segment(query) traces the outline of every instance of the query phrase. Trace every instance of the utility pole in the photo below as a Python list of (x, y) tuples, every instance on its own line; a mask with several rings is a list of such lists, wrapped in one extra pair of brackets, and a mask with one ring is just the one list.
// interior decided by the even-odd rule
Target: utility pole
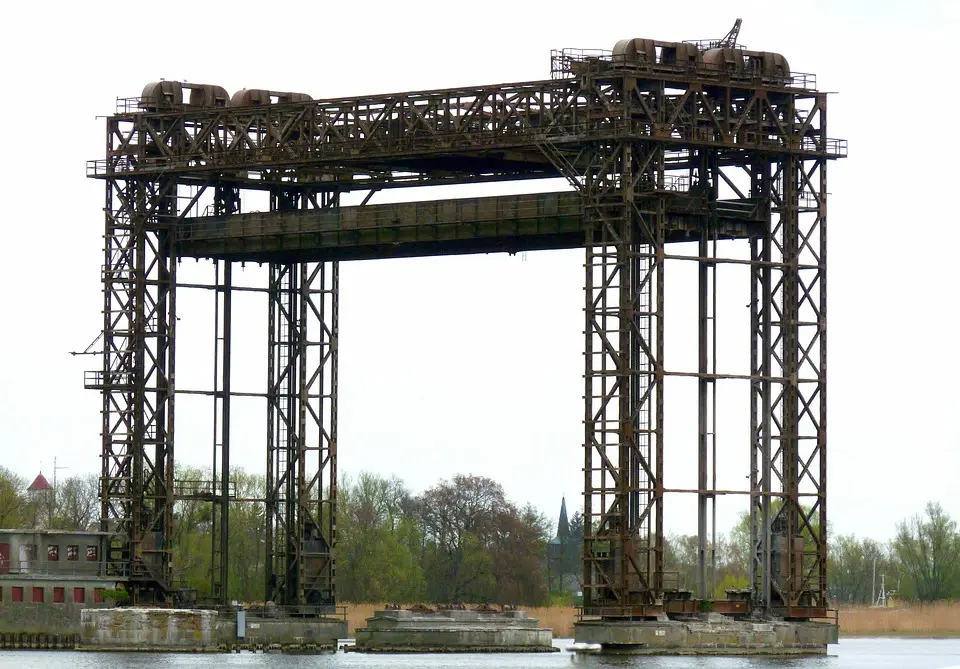
[(57, 459), (55, 455), (54, 459), (53, 472), (53, 482), (54, 494), (58, 490), (57, 485), (57, 480), (58, 476), (57, 474), (58, 470), (70, 468), (66, 466), (57, 466)]
[(52, 524), (54, 512), (57, 505), (57, 495), (59, 490), (58, 485), (58, 471), (62, 469), (69, 469), (65, 466), (58, 466), (56, 457), (55, 455), (53, 465), (53, 488), (48, 497), (48, 524)]

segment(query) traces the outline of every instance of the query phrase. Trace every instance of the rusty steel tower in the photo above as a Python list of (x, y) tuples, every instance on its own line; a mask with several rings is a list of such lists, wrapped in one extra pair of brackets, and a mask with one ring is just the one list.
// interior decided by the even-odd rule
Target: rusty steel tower
[[(267, 600), (320, 610), (335, 604), (338, 302), (338, 263), (358, 259), (583, 247), (585, 253), (584, 352), (584, 615), (618, 619), (691, 611), (714, 594), (708, 587), (710, 510), (719, 494), (742, 494), (750, 500), (753, 576), (749, 598), (713, 602), (719, 611), (757, 610), (793, 618), (818, 617), (826, 612), (826, 465), (827, 163), (846, 154), (846, 143), (827, 136), (827, 98), (810, 75), (793, 73), (781, 55), (738, 48), (734, 31), (723, 40), (707, 43), (624, 39), (611, 51), (556, 50), (548, 80), (323, 100), (300, 94), (245, 89), (231, 96), (218, 86), (164, 82), (148, 85), (140, 98), (120, 100), (117, 112), (106, 120), (106, 156), (88, 165), (88, 175), (105, 183), (104, 328), (103, 366), (86, 380), (103, 394), (102, 523), (112, 536), (109, 563), (141, 600), (170, 598), (172, 506), (176, 498), (206, 498), (217, 508), (215, 595), (225, 599), (229, 499), (229, 428), (230, 368), (232, 262), (253, 261), (268, 264), (268, 285), (252, 288), (268, 294), (268, 386), (258, 396), (266, 402)], [(176, 292), (194, 287), (215, 290), (218, 355), (212, 391), (176, 388)], [(219, 420), (214, 481), (175, 491), (173, 478), (175, 397), (186, 391), (213, 395)], [(750, 372), (735, 374), (716, 367), (717, 267), (727, 262), (749, 269)], [(749, 389), (748, 489), (717, 490), (715, 468), (716, 384), (730, 379)], [(667, 266), (692, 262), (698, 269), (698, 369), (671, 369), (664, 357)], [(664, 431), (665, 380), (673, 376), (693, 377), (698, 385), (696, 406), (686, 407), (698, 424), (696, 488), (679, 488), (663, 479), (672, 437)], [(696, 495), (700, 562), (694, 600), (685, 595), (664, 568), (663, 514), (666, 495)], [(570, 188), (555, 193), (371, 205), (371, 196), (386, 188), (564, 177)], [(213, 259), (217, 280), (212, 285), (178, 284), (176, 266), (182, 257)], [(249, 211), (244, 202), (255, 191), (269, 195), (269, 211)], [(339, 206), (342, 193), (366, 192), (361, 206)]]

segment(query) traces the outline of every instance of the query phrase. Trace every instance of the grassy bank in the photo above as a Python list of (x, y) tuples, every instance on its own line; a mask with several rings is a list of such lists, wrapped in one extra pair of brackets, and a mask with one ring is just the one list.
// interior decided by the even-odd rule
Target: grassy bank
[[(945, 602), (928, 605), (906, 605), (896, 608), (881, 609), (866, 607), (845, 608), (840, 611), (840, 634), (847, 637), (870, 636), (960, 637), (960, 602)], [(539, 618), (541, 626), (551, 628), (556, 638), (572, 637), (575, 609), (571, 607), (530, 607), (525, 609), (531, 617)], [(372, 616), (374, 610), (384, 607), (383, 605), (365, 604), (348, 604), (348, 622), (350, 635), (358, 627), (362, 627), (366, 618)]]
[(941, 602), (927, 605), (905, 605), (895, 608), (881, 608), (859, 607), (840, 610), (840, 632), (842, 636), (852, 637), (861, 636), (893, 636), (960, 637), (960, 602)]

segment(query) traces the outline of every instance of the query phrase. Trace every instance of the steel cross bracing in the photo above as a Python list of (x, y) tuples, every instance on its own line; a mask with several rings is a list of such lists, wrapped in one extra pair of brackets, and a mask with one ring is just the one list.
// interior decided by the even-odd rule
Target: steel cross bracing
[[(797, 617), (811, 617), (826, 608), (825, 257), (826, 161), (846, 154), (846, 143), (826, 135), (826, 95), (807, 88), (687, 72), (655, 75), (623, 68), (546, 81), (250, 107), (120, 113), (109, 119), (107, 157), (89, 164), (89, 175), (107, 180), (108, 200), (104, 369), (93, 382), (104, 394), (104, 512), (130, 579), (159, 591), (170, 585), (163, 551), (153, 572), (144, 571), (143, 534), (168, 535), (169, 478), (172, 464), (173, 271), (178, 232), (202, 225), (224, 225), (217, 234), (242, 236), (245, 230), (208, 217), (198, 204), (207, 189), (231, 193), (232, 208), (218, 207), (215, 213), (236, 215), (249, 192), (268, 190), (282, 239), (281, 213), (337, 206), (340, 193), (407, 186), (564, 176), (580, 195), (586, 254), (585, 347), (585, 508), (584, 605), (586, 614), (629, 618), (678, 610), (677, 585), (664, 570), (663, 542), (664, 458), (670, 443), (664, 432), (665, 378), (690, 375), (699, 379), (698, 487), (699, 507), (700, 563), (697, 596), (707, 599), (707, 501), (717, 498), (708, 445), (715, 442), (716, 382), (745, 379), (751, 388), (751, 482), (749, 494), (754, 546), (753, 606)], [(307, 255), (270, 259), (269, 306), (267, 597), (283, 603), (326, 606), (334, 602), (336, 447), (337, 265), (320, 241)], [(749, 375), (718, 372), (707, 342), (716, 323), (716, 264), (746, 263), (751, 273), (752, 354)], [(665, 267), (678, 259), (700, 264), (700, 362), (695, 373), (671, 370), (664, 359)], [(699, 220), (698, 256), (680, 256), (668, 252), (668, 217), (683, 210), (685, 226)], [(750, 257), (716, 257), (718, 238), (750, 237)], [(717, 212), (750, 211), (736, 236), (725, 237)], [(442, 237), (432, 246), (412, 247), (407, 256), (445, 251)], [(263, 260), (233, 244), (229, 260)], [(165, 281), (123, 283), (124, 272), (135, 278), (155, 274)], [(157, 314), (156, 334), (133, 327)], [(312, 233), (303, 228), (293, 249), (304, 248)], [(201, 254), (218, 258), (214, 245)], [(157, 479), (157, 461), (168, 478)]]
[[(663, 273), (666, 207), (664, 200), (666, 161), (662, 143), (600, 140), (584, 147), (572, 161), (550, 142), (539, 148), (580, 193), (589, 227), (586, 234), (585, 347), (584, 553), (583, 606), (586, 614), (620, 617), (644, 613), (662, 605), (663, 579), (662, 473), (663, 451)], [(587, 115), (602, 122), (610, 99), (599, 94), (590, 98)], [(625, 101), (633, 81), (623, 79)]]
[(108, 180), (106, 190), (103, 281), (103, 354), (101, 370), (87, 375), (86, 386), (102, 390), (101, 531), (111, 532), (105, 563), (108, 573), (131, 583), (134, 602), (164, 599), (171, 579), (170, 548), (173, 514), (173, 463), (175, 306), (177, 183), (169, 179)]
[[(489, 177), (507, 179), (546, 174), (526, 152), (546, 141), (575, 144), (590, 139), (649, 139), (678, 147), (711, 146), (748, 150), (785, 151), (836, 156), (845, 151), (845, 142), (827, 138), (819, 121), (819, 106), (802, 109), (792, 102), (817, 99), (818, 92), (773, 86), (734, 89), (731, 83), (711, 82), (710, 88), (695, 80), (657, 81), (660, 93), (644, 90), (648, 81), (636, 78), (629, 115), (615, 113), (621, 93), (617, 76), (591, 79), (586, 87), (579, 79), (561, 79), (481, 87), (241, 108), (196, 109), (119, 115), (107, 158), (89, 163), (89, 175), (154, 175), (175, 171), (182, 180), (212, 175), (267, 189), (270, 184), (256, 181), (261, 173), (303, 179), (313, 172), (341, 190)], [(587, 116), (591, 103), (603, 111), (603, 120)], [(428, 176), (423, 161), (430, 160)]]
[(753, 446), (751, 450), (751, 489), (758, 492), (750, 506), (756, 598), (803, 618), (805, 610), (826, 608), (826, 574), (827, 527), (826, 490), (826, 322), (827, 304), (826, 281), (826, 160), (784, 156), (775, 162), (753, 165), (753, 187), (768, 194), (772, 215), (769, 235), (751, 242), (752, 274), (751, 316), (753, 335), (751, 351), (752, 386), (751, 401)]
[[(337, 367), (337, 336), (339, 263), (271, 263), (269, 286), (267, 484), (266, 599), (283, 604), (324, 608), (335, 604), (333, 546), (335, 542)], [(284, 190), (274, 195), (272, 209), (276, 211), (334, 206), (337, 199), (328, 195)]]

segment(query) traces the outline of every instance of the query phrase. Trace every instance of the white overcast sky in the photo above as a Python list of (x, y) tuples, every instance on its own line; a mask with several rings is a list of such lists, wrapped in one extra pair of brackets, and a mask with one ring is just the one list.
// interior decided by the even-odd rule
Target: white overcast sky
[[(316, 98), (548, 78), (551, 48), (610, 48), (620, 38), (693, 39), (721, 36), (742, 15), (741, 41), (751, 48), (784, 53), (795, 71), (815, 72), (821, 89), (839, 92), (830, 98), (829, 135), (850, 140), (850, 158), (829, 166), (829, 511), (833, 531), (889, 538), (897, 521), (936, 499), (960, 519), (960, 374), (957, 255), (960, 239), (955, 205), (958, 95), (954, 77), (960, 4), (946, 1), (884, 2), (495, 2), (209, 3), (172, 1), (158, 3), (13, 3), (4, 10), (0, 56), (2, 80), (0, 332), (0, 463), (27, 477), (60, 463), (62, 476), (99, 469), (99, 395), (82, 389), (83, 370), (99, 368), (99, 358), (70, 357), (67, 351), (83, 349), (100, 331), (103, 184), (84, 178), (85, 161), (103, 156), (103, 115), (113, 112), (115, 98), (138, 95), (145, 83), (162, 78), (219, 84), (231, 92), (244, 87), (307, 92)], [(487, 475), (502, 482), (512, 500), (532, 502), (555, 518), (562, 494), (577, 508), (582, 488), (582, 251), (345, 263), (341, 273), (340, 471), (396, 473), (416, 492), (458, 472)], [(678, 382), (668, 399), (666, 486), (694, 484), (695, 399), (691, 387)], [(210, 303), (184, 296), (178, 333), (178, 386), (209, 385)], [(721, 485), (742, 487), (747, 472), (746, 386), (723, 385), (719, 430)], [(679, 269), (668, 272), (667, 367), (694, 365), (695, 274)], [(262, 390), (266, 307), (255, 298), (238, 297), (235, 390)], [(180, 398), (177, 405), (177, 458), (196, 466), (208, 463), (212, 428), (208, 400)], [(721, 355), (732, 371), (745, 360), (746, 277), (729, 270), (720, 319)], [(236, 401), (233, 461), (249, 470), (262, 470), (264, 455), (263, 407), (253, 400)], [(693, 501), (668, 498), (666, 526), (672, 532), (696, 532)], [(720, 530), (726, 529), (746, 503), (741, 499), (720, 499)], [(509, 190), (460, 188), (444, 191), (447, 197)], [(201, 276), (206, 267), (185, 261), (183, 275)], [(259, 276), (253, 267), (240, 276), (252, 282)]]

